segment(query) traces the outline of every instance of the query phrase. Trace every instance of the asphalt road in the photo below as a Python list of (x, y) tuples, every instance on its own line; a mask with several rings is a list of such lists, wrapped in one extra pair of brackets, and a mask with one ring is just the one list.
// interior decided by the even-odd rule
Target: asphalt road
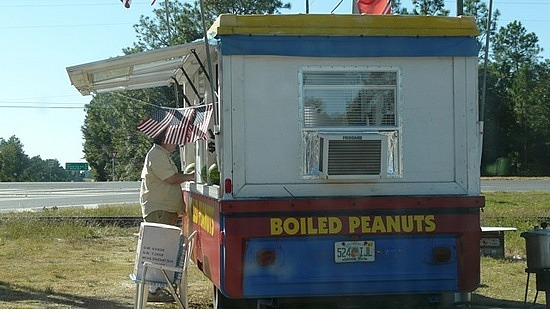
[[(54, 207), (82, 206), (87, 207), (96, 207), (100, 205), (117, 204), (137, 204), (139, 199), (139, 182), (83, 182), (61, 183), (0, 183), (0, 212), (6, 212), (22, 210), (40, 209)], [(505, 191), (550, 191), (550, 178), (506, 179), (485, 179), (481, 181), (482, 192)]]
[(545, 177), (543, 178), (527, 178), (523, 179), (513, 178), (508, 179), (504, 178), (495, 178), (497, 179), (483, 178), (481, 180), (481, 188), (482, 192), (510, 191), (514, 192), (523, 191), (550, 191), (550, 177)]
[(0, 182), (0, 212), (5, 212), (56, 207), (81, 206), (88, 207), (96, 207), (100, 205), (117, 204), (135, 204), (139, 202), (139, 182), (77, 182), (55, 183), (4, 183)]

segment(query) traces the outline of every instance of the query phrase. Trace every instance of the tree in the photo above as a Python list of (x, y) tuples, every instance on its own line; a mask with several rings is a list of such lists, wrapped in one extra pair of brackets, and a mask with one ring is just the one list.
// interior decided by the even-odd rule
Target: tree
[[(110, 180), (135, 180), (139, 179), (144, 157), (151, 144), (151, 140), (143, 134), (137, 131), (137, 124), (150, 115), (156, 106), (177, 107), (176, 96), (176, 90), (168, 87), (159, 87), (152, 89), (146, 89), (96, 95), (86, 107), (87, 114), (82, 129), (85, 138), (84, 147), (85, 157), (91, 167), (94, 179), (101, 181)], [(203, 37), (200, 9), (197, 0), (192, 4), (185, 2), (168, 0), (158, 4), (153, 11), (154, 17), (141, 16), (138, 24), (134, 25), (138, 40), (130, 47), (123, 49), (125, 54), (141, 52), (193, 41)], [(205, 7), (206, 24), (210, 25), (219, 14), (223, 13), (246, 14), (253, 14), (278, 13), (279, 9), (289, 8), (291, 4), (284, 4), (278, 0), (255, 0), (233, 1), (225, 0), (221, 1), (205, 0)], [(117, 156), (114, 160), (108, 155), (112, 152), (116, 152)], [(164, 9), (168, 6), (168, 12)]]
[(0, 137), (0, 182), (48, 182), (57, 181), (82, 180), (79, 178), (71, 178), (65, 170), (60, 166), (58, 161), (54, 159), (47, 160), (43, 160), (38, 156), (30, 158), (26, 155), (23, 149), (23, 145), (17, 136), (12, 136), (7, 141)]
[[(161, 2), (153, 11), (155, 17), (141, 16), (138, 24), (134, 25), (137, 36), (137, 40), (132, 47), (123, 49), (124, 53), (128, 54), (161, 48), (193, 41), (203, 36), (199, 21), (200, 12), (198, 11), (196, 2), (194, 6), (187, 2), (175, 1)], [(165, 8), (169, 8), (167, 13)]]
[[(484, 54), (486, 41), (487, 31), (487, 24), (489, 15), (489, 11), (485, 1), (479, 0), (464, 0), (464, 14), (467, 16), (471, 16), (475, 17), (478, 29), (480, 30), (480, 34), (478, 37), (478, 42), (480, 43), (479, 60), (483, 59), (482, 55)], [(489, 28), (489, 33), (490, 37), (493, 37), (496, 31), (497, 27), (497, 22), (500, 15), (499, 10), (495, 10), (491, 17), (491, 24)]]
[(550, 135), (549, 125), (550, 123), (550, 100), (548, 97), (548, 90), (550, 75), (548, 60), (546, 63), (531, 65), (527, 63), (518, 68), (509, 88), (508, 95), (508, 100), (513, 117), (516, 130), (511, 130), (510, 133), (512, 145), (514, 150), (514, 163), (522, 175), (536, 175), (542, 172), (542, 176), (548, 173), (547, 155), (550, 148), (548, 142)]
[(222, 14), (227, 13), (240, 15), (251, 14), (272, 14), (279, 13), (279, 9), (290, 9), (291, 7), (290, 3), (284, 3), (279, 0), (267, 0), (245, 1), (223, 0), (205, 0), (204, 3), (211, 22), (206, 24), (212, 23), (216, 17)]
[(83, 150), (85, 158), (90, 165), (91, 170), (95, 180), (101, 181), (105, 181), (109, 179), (109, 169), (107, 168), (109, 163), (109, 155), (112, 150), (112, 140), (114, 136), (114, 131), (117, 125), (118, 120), (114, 115), (113, 110), (110, 105), (110, 95), (97, 95), (86, 107), (86, 114), (82, 130), (85, 141)]
[(413, 7), (413, 15), (427, 15), (444, 16), (448, 16), (451, 11), (444, 9), (445, 4), (443, 0), (412, 0)]
[(531, 65), (536, 63), (540, 57), (542, 50), (538, 44), (538, 38), (535, 33), (528, 33), (519, 21), (514, 21), (505, 27), (501, 27), (494, 38), (493, 47), (493, 58), (501, 74), (501, 82), (503, 87), (508, 87), (516, 72), (524, 65)]
[[(153, 10), (154, 17), (141, 16), (138, 24), (134, 25), (138, 40), (131, 48), (127, 48), (123, 50), (127, 54), (160, 48), (190, 42), (203, 37), (203, 33), (199, 3), (197, 0), (192, 4), (186, 2), (166, 0), (168, 2), (161, 2), (157, 8)], [(219, 0), (204, 0), (205, 16), (205, 24), (210, 25), (215, 21), (216, 17), (222, 14), (271, 14), (278, 13), (280, 9), (290, 9), (290, 3), (283, 4), (281, 0), (249, 0), (241, 1)]]
[(23, 150), (23, 145), (19, 139), (15, 136), (11, 136), (7, 141), (0, 137), (0, 181), (5, 182), (15, 182), (24, 181), (24, 177), (23, 172), (29, 163), (29, 159)]
[(53, 182), (70, 181), (68, 180), (77, 181), (82, 180), (78, 178), (71, 178), (68, 172), (60, 166), (58, 160), (54, 159), (42, 160), (40, 156), (36, 156), (31, 158), (30, 157), (28, 164), (22, 174), (22, 181), (35, 182)]
[(526, 29), (517, 20), (500, 29), (493, 39), (493, 61), (489, 67), (489, 72), (492, 87), (488, 90), (488, 98), (486, 106), (486, 130), (483, 161), (486, 166), (497, 157), (508, 157), (517, 174), (526, 175), (537, 173), (549, 174), (546, 162), (548, 147), (546, 143), (549, 135), (547, 123), (549, 101), (547, 92), (548, 82), (548, 61), (544, 63), (538, 63), (539, 55), (542, 49), (538, 45), (538, 37), (533, 33), (527, 33)]

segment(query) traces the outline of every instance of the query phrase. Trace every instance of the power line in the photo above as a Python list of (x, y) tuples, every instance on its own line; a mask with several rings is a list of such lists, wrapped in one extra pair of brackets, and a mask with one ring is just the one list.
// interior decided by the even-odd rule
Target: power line
[(82, 106), (42, 106), (34, 105), (36, 106), (28, 105), (23, 105), (25, 106), (17, 105), (0, 105), (0, 108), (7, 108), (26, 109), (83, 109), (86, 107)]
[(134, 24), (132, 23), (107, 23), (103, 24), (83, 24), (77, 25), (79, 24), (61, 25), (40, 25), (18, 26), (0, 26), (0, 29), (19, 29), (48, 28), (65, 28), (72, 27), (70, 28), (79, 27), (92, 27), (109, 26), (130, 25)]
[[(501, 4), (512, 5), (516, 6), (533, 5), (550, 5), (550, 1), (548, 0), (544, 0), (544, 2), (533, 2), (513, 1), (499, 1), (496, 3)], [(448, 1), (444, 1), (446, 5), (447, 4), (455, 4), (456, 2), (455, 0), (451, 1), (449, 0)]]
[[(121, 6), (122, 4), (116, 2), (90, 3), (77, 3), (73, 2), (70, 4), (62, 3), (54, 4), (56, 3), (39, 4), (35, 4), (21, 3), (4, 5), (0, 5), (0, 8), (17, 8), (22, 7), (20, 8), (39, 7), (71, 7), (94, 6)], [(139, 2), (135, 1), (137, 2), (132, 2), (132, 5), (150, 4), (150, 2)]]
[(0, 104), (45, 104), (66, 105), (70, 105), (85, 104), (87, 103), (77, 102), (55, 102), (37, 101), (24, 101), (16, 100), (10, 101), (12, 100), (5, 100), (7, 101), (0, 100)]

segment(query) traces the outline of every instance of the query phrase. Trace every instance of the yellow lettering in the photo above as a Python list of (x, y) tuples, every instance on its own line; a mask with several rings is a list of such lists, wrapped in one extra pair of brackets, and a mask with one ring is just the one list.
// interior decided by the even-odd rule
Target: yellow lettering
[(282, 221), (283, 223), (282, 219), (278, 218), (271, 218), (270, 221), (270, 225), (271, 235), (281, 235), (283, 232)]
[(382, 233), (386, 232), (386, 230), (382, 217), (378, 216), (375, 216), (374, 218), (372, 227), (371, 232), (373, 233), (382, 232)]
[(370, 217), (368, 216), (361, 216), (361, 227), (362, 233), (369, 233), (371, 232), (370, 225)]
[(192, 205), (192, 219), (193, 223), (197, 224), (198, 222), (198, 213), (199, 213), (198, 209), (194, 203)]
[(308, 228), (307, 230), (307, 234), (311, 235), (312, 234), (317, 234), (317, 230), (314, 226), (313, 219), (312, 217), (308, 217), (307, 220), (307, 224)]
[(302, 235), (306, 234), (307, 228), (306, 222), (306, 218), (300, 218), (300, 230)]
[(318, 218), (318, 230), (319, 234), (326, 234), (328, 233), (327, 222), (327, 217), (322, 217)]
[[(371, 233), (403, 233), (426, 232), (432, 232), (436, 230), (435, 215), (396, 215), (394, 216), (351, 216), (347, 218), (348, 222), (348, 233), (353, 234), (360, 233), (364, 234)], [(343, 225), (342, 220), (338, 217), (290, 217), (285, 219), (281, 218), (270, 218), (270, 231), (271, 235), (315, 235), (338, 234), (342, 232)], [(213, 209), (211, 206), (200, 202), (193, 204), (193, 222), (198, 224), (213, 235), (214, 230)]]
[(412, 217), (414, 218), (413, 219), (416, 223), (416, 231), (418, 232), (422, 232), (423, 230), (424, 216), (422, 215), (416, 215)]
[(414, 227), (413, 225), (412, 216), (401, 216), (401, 223), (402, 231), (405, 232), (409, 233), (413, 231)]
[(427, 215), (425, 218), (425, 225), (426, 223), (425, 231), (427, 232), (431, 232), (435, 231), (436, 227), (434, 215)]
[(331, 234), (336, 234), (340, 232), (342, 228), (342, 223), (340, 219), (336, 217), (330, 217), (328, 218), (329, 232)]
[(355, 233), (355, 231), (360, 225), (360, 219), (357, 217), (349, 217), (348, 222), (349, 220), (349, 233)]
[(284, 225), (283, 223), (284, 229), (284, 231), (289, 235), (295, 235), (299, 230), (299, 223), (297, 219), (295, 218), (288, 218), (284, 220)]
[(215, 234), (214, 233), (214, 224), (215, 226), (214, 217), (214, 208), (209, 205), (197, 200), (192, 200), (191, 204), (192, 214), (192, 222), (198, 225), (211, 235)]
[(393, 232), (398, 233), (401, 231), (399, 217), (397, 216), (390, 216), (386, 217), (386, 230), (388, 233), (392, 233)]

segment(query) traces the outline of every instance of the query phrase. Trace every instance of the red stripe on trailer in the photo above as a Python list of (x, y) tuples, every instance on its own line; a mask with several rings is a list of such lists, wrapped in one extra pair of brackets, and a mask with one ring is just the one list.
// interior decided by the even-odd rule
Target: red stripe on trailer
[(225, 214), (232, 214), (258, 212), (309, 212), (313, 210), (318, 211), (369, 210), (390, 210), (413, 209), (428, 209), (432, 208), (443, 209), (472, 208), (480, 208), (484, 206), (484, 196), (449, 196), (423, 197), (371, 197), (349, 198), (314, 198), (280, 199), (242, 200), (227, 200), (221, 202), (221, 211)]

